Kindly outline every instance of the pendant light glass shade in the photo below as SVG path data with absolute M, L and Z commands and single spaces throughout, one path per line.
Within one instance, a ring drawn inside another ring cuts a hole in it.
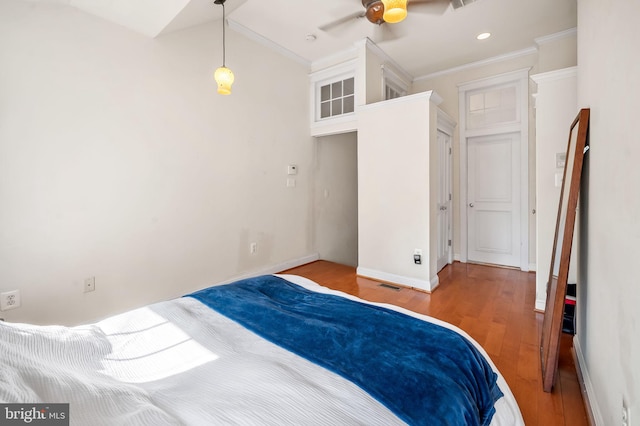
M 381 0 L 384 5 L 384 13 L 383 18 L 385 22 L 390 23 L 396 23 L 404 20 L 407 14 L 407 0 Z
M 234 73 L 228 68 L 224 66 L 218 68 L 215 72 L 214 77 L 218 85 L 218 93 L 223 95 L 227 95 L 231 94 L 231 86 L 234 81 Z

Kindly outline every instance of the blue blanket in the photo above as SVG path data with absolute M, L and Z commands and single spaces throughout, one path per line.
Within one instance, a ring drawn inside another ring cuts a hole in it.
M 189 295 L 268 340 L 332 371 L 357 384 L 407 423 L 418 425 L 488 425 L 495 411 L 494 404 L 502 395 L 496 383 L 497 377 L 485 359 L 469 341 L 454 331 L 395 311 L 331 295 L 315 293 L 276 276 L 266 275 L 226 285 L 211 287 Z

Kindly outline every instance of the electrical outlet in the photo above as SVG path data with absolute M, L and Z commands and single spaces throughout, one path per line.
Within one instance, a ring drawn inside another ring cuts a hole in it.
M 629 407 L 627 401 L 623 397 L 622 406 L 622 426 L 629 426 L 631 425 L 630 420 L 630 412 Z
M 95 277 L 87 277 L 89 278 L 85 278 L 84 283 L 83 291 L 86 293 L 95 291 Z
M 413 259 L 415 264 L 421 264 L 421 262 L 422 250 L 417 248 L 415 249 L 414 250 Z
M 252 242 L 250 245 L 250 252 L 251 254 L 255 254 L 257 251 L 257 244 L 256 242 Z
M 4 311 L 17 308 L 21 306 L 20 294 L 19 290 L 15 290 L 7 292 L 0 293 L 0 311 Z

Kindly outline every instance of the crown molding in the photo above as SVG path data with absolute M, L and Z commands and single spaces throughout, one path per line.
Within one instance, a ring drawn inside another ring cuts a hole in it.
M 334 66 L 342 63 L 357 59 L 358 55 L 357 46 L 354 46 L 337 52 L 328 56 L 319 59 L 312 62 L 310 66 L 311 66 L 312 73 L 320 71 Z
M 571 77 L 577 77 L 577 66 L 570 67 L 531 75 L 530 78 L 536 83 L 551 81 L 560 80 Z
M 533 40 L 537 46 L 544 44 L 553 42 L 565 38 L 577 36 L 577 28 L 576 27 L 559 32 L 545 36 L 540 37 Z
M 449 69 L 436 72 L 415 78 L 414 81 L 428 80 L 434 78 L 467 70 L 472 69 L 491 64 L 514 59 L 520 57 L 535 54 L 537 53 L 537 47 L 530 47 L 524 49 L 497 56 L 451 68 Z

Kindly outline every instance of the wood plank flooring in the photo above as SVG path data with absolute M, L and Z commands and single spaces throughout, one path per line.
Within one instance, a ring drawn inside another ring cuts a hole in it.
M 393 304 L 452 323 L 464 330 L 483 346 L 505 378 L 516 398 L 527 426 L 553 426 L 557 425 L 576 426 L 589 425 L 571 352 L 572 339 L 570 335 L 562 335 L 557 379 L 553 391 L 545 394 L 542 389 L 539 352 L 542 314 L 534 312 L 535 292 L 535 274 L 482 265 L 455 263 L 444 268 L 439 275 L 440 286 L 431 294 L 406 288 L 396 290 L 380 286 L 380 282 L 356 275 L 355 268 L 326 261 L 318 261 L 283 272 L 304 276 L 322 285 L 354 295 L 367 300 Z

